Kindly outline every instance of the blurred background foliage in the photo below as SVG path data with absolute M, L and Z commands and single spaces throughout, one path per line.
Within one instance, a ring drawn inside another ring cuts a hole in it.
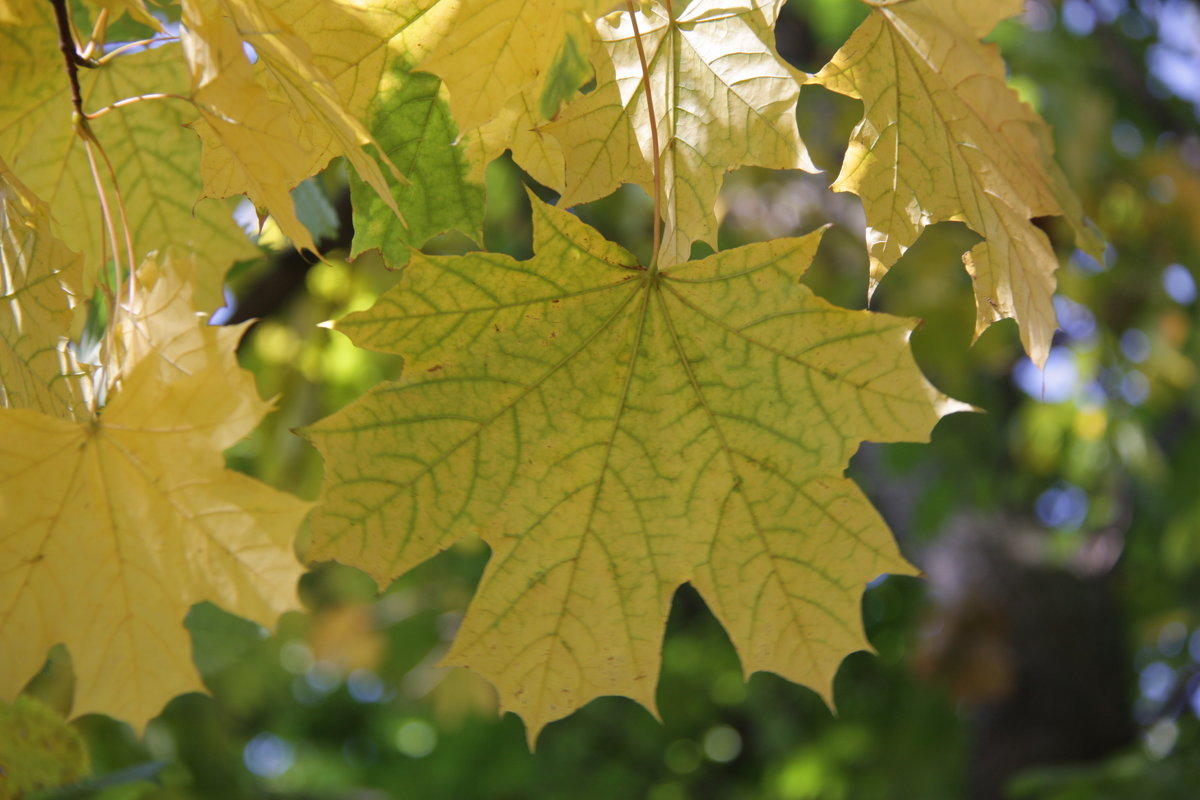
M 882 577 L 865 591 L 862 615 L 876 652 L 846 658 L 836 681 L 836 716 L 812 691 L 763 673 L 744 678 L 729 642 L 692 590 L 680 589 L 669 626 L 658 698 L 661 722 L 626 699 L 603 699 L 547 729 L 531 754 L 518 718 L 497 715 L 493 691 L 469 672 L 437 666 L 488 556 L 478 540 L 461 543 L 380 592 L 370 579 L 347 567 L 320 564 L 301 584 L 305 613 L 288 613 L 272 633 L 204 604 L 188 615 L 195 660 L 212 695 L 180 696 L 139 736 L 123 723 L 88 715 L 54 736 L 72 754 L 85 744 L 92 777 L 39 797 L 166 798 L 777 798 L 781 800 L 873 798 L 1192 798 L 1200 782 L 1200 393 L 1197 387 L 1196 275 L 1200 265 L 1200 6 L 1188 0 L 1031 0 L 1023 17 L 1004 24 L 993 36 L 1010 65 L 1011 84 L 1054 125 L 1060 161 L 1110 246 L 1102 263 L 1072 250 L 1069 233 L 1053 219 L 1045 225 L 1063 255 L 1056 301 L 1061 327 L 1044 373 L 1022 356 L 1013 324 L 997 324 L 972 345 L 973 299 L 960 258 L 975 236 L 955 223 L 932 227 L 881 285 L 870 307 L 924 320 L 912 340 L 920 363 L 937 387 L 985 411 L 944 419 L 929 445 L 864 446 L 850 470 L 892 524 L 904 550 L 929 578 Z M 296 190 L 296 201 L 330 263 L 312 266 L 297 258 L 268 222 L 260 238 L 266 258 L 234 269 L 218 322 L 258 319 L 247 331 L 240 356 L 277 408 L 251 438 L 229 452 L 230 465 L 311 499 L 319 489 L 322 465 L 314 450 L 292 433 L 401 371 L 399 359 L 360 351 L 320 323 L 368 305 L 397 278 L 369 254 L 348 264 L 344 172 L 336 165 Z M 818 88 L 805 88 L 799 106 L 801 130 L 824 176 L 745 169 L 729 175 L 721 200 L 721 248 L 833 224 L 806 282 L 840 306 L 865 307 L 867 272 L 859 200 L 827 191 L 861 106 Z M 869 9 L 853 0 L 789 0 L 778 30 L 779 50 L 800 69 L 818 70 Z M 505 158 L 487 171 L 486 247 L 525 258 L 530 250 L 526 178 Z M 634 253 L 649 251 L 651 203 L 628 187 L 577 212 Z M 27 693 L 65 713 L 70 661 L 57 652 Z M 1075 706 L 1047 710 L 1041 697 L 1064 685 L 1080 695 Z M 448 235 L 429 243 L 431 252 L 461 252 L 472 243 Z M 1035 739 L 1044 739 L 1041 755 L 1007 756 Z M 70 769 L 42 786 L 78 779 Z

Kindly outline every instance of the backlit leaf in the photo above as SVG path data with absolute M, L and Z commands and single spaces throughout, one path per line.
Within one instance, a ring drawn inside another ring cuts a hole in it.
M 866 116 L 854 130 L 843 166 L 832 188 L 861 195 L 867 215 L 872 289 L 928 225 L 945 219 L 964 222 L 985 239 L 963 258 L 975 284 L 977 315 L 976 336 L 995 320 L 1012 317 L 1019 322 L 1023 345 L 1036 363 L 1044 365 L 1055 326 L 1052 298 L 1057 259 L 1046 236 L 1029 220 L 1039 216 L 1067 214 L 1081 246 L 1095 251 L 1100 244 L 1083 223 L 1078 204 L 1053 160 L 1049 132 L 1042 120 L 1005 83 L 1004 65 L 995 47 L 978 41 L 1003 19 L 1021 12 L 1021 0 L 979 4 L 962 0 L 911 0 L 878 6 L 813 80 L 832 90 L 864 101 Z
M 77 676 L 74 714 L 107 713 L 141 726 L 176 694 L 202 689 L 182 622 L 192 604 L 208 600 L 265 625 L 296 604 L 295 585 L 302 569 L 292 553 L 292 536 L 308 505 L 225 468 L 222 451 L 256 425 L 266 408 L 255 392 L 253 377 L 238 368 L 227 338 L 238 332 L 206 333 L 204 322 L 190 313 L 185 278 L 169 274 L 144 281 L 146 291 L 161 290 L 136 327 L 163 343 L 160 348 L 141 351 L 133 344 L 125 348 L 127 369 L 99 415 L 78 423 L 23 409 L 0 410 L 0 511 L 5 521 L 0 547 L 0 695 L 11 699 L 40 667 L 49 647 L 62 642 L 69 649 Z M 163 321 L 156 316 L 176 314 L 183 318 Z
M 0 158 L 0 408 L 29 408 L 65 418 L 71 418 L 75 402 L 68 381 L 63 378 L 63 355 L 59 350 L 70 333 L 73 297 L 79 286 L 81 260 L 52 235 L 48 209 L 8 171 L 4 161 Z
M 572 50 L 587 54 L 591 37 L 585 17 L 613 4 L 602 0 L 455 0 L 457 11 L 454 24 L 420 67 L 441 76 L 450 92 L 450 102 L 454 117 L 463 131 L 472 131 L 498 116 L 516 95 L 524 97 L 523 106 L 541 109 L 544 97 L 547 108 L 556 107 L 556 100 L 570 96 L 588 76 L 571 56 Z
M 193 99 L 203 119 L 192 125 L 205 144 L 201 167 L 203 196 L 218 197 L 246 194 L 255 205 L 266 209 L 297 248 L 316 252 L 310 233 L 299 220 L 289 191 L 308 175 L 308 157 L 294 137 L 288 117 L 290 107 L 269 97 L 265 89 L 256 82 L 253 70 L 243 51 L 243 39 L 229 18 L 217 13 L 217 0 L 184 0 L 181 39 L 192 75 Z
M 599 69 L 597 89 L 563 109 L 561 120 L 547 129 L 561 140 L 565 154 L 567 178 L 563 204 L 570 205 L 607 195 L 623 182 L 639 183 L 652 195 L 652 168 L 656 155 L 661 156 L 665 227 L 660 257 L 663 267 L 687 260 L 695 239 L 715 245 L 715 202 L 725 172 L 743 165 L 816 171 L 799 136 L 795 116 L 799 87 L 794 72 L 775 52 L 773 27 L 783 0 L 694 0 L 672 16 L 665 5 L 646 3 L 635 21 L 648 65 L 660 153 L 653 152 L 649 107 L 632 19 L 628 13 L 609 15 L 595 24 L 612 63 Z M 637 146 L 641 164 L 630 159 L 631 144 Z
M 866 646 L 858 609 L 863 585 L 881 572 L 907 570 L 883 522 L 843 470 L 861 441 L 924 440 L 939 416 L 959 408 L 924 381 L 907 350 L 912 321 L 834 308 L 798 283 L 819 243 L 820 233 L 740 248 L 663 271 L 641 269 L 632 256 L 568 214 L 533 200 L 535 257 L 525 262 L 494 254 L 413 258 L 398 284 L 373 307 L 338 324 L 358 345 L 404 355 L 406 375 L 308 430 L 327 463 L 324 501 L 313 517 L 312 559 L 337 558 L 386 582 L 473 532 L 492 547 L 491 561 L 446 661 L 470 667 L 497 685 L 504 707 L 523 715 L 532 741 L 543 726 L 600 695 L 620 693 L 653 708 L 660 647 L 672 594 L 682 582 L 694 583 L 728 631 L 748 673 L 766 668 L 830 694 L 832 677 L 844 654 Z
M 392 182 L 392 196 L 404 215 L 402 221 L 360 181 L 352 178 L 351 189 L 355 233 L 351 253 L 352 257 L 370 248 L 379 248 L 389 266 L 398 267 L 407 262 L 410 249 L 423 245 L 430 238 L 447 230 L 457 230 L 482 240 L 483 195 L 482 176 L 470 180 L 465 150 L 454 143 L 458 136 L 437 77 L 424 73 L 408 74 L 397 61 L 395 80 L 383 84 L 373 113 L 371 127 L 385 153 L 410 180 L 403 184 Z

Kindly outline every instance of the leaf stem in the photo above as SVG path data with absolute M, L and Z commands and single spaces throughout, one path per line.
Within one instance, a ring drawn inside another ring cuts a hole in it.
M 662 189 L 661 160 L 657 122 L 652 96 L 652 89 L 648 66 L 636 17 L 636 11 L 633 0 L 626 0 L 634 32 L 634 37 L 641 65 L 650 126 L 653 154 L 654 202 L 653 217 L 653 248 L 649 269 L 653 274 L 656 270 L 661 241 L 661 201 Z M 667 1 L 669 10 L 671 0 Z
M 181 100 L 189 103 L 193 103 L 192 98 L 186 96 L 168 93 L 147 93 L 149 94 L 138 95 L 122 99 L 111 104 L 96 111 L 85 114 L 89 120 L 95 119 L 117 109 L 143 101 L 149 100 L 168 99 L 172 99 Z
M 157 36 L 152 38 L 128 42 L 117 47 L 101 56 L 96 62 L 101 65 L 118 56 L 134 48 L 146 48 L 151 45 L 167 43 L 180 40 L 178 36 Z

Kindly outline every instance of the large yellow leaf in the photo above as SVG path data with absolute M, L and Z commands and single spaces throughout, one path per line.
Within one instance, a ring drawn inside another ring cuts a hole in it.
M 50 646 L 65 643 L 78 673 L 74 713 L 108 713 L 141 726 L 177 693 L 202 689 L 182 622 L 191 605 L 208 599 L 266 626 L 296 602 L 295 586 L 302 569 L 292 553 L 292 536 L 309 505 L 225 468 L 222 451 L 250 431 L 268 409 L 255 392 L 253 376 L 237 367 L 233 349 L 238 331 L 211 329 L 191 311 L 189 280 L 170 263 L 147 265 L 140 284 L 145 300 L 126 310 L 125 323 L 117 329 L 125 371 L 98 416 L 74 423 L 24 409 L 0 410 L 0 557 L 0 695 L 11 699 L 40 667 Z
M 672 15 L 661 3 L 645 4 L 636 21 L 649 70 L 652 96 L 648 105 L 633 20 L 628 13 L 610 15 L 595 24 L 612 62 L 599 68 L 596 89 L 565 108 L 559 121 L 546 129 L 561 140 L 566 160 L 566 206 L 607 195 L 622 182 L 640 183 L 652 194 L 651 177 L 655 157 L 661 158 L 665 227 L 659 262 L 665 267 L 688 259 L 694 240 L 716 244 L 715 202 L 725 172 L 743 165 L 816 171 L 798 134 L 795 116 L 799 89 L 795 74 L 774 50 L 773 27 L 783 0 L 696 0 Z M 653 152 L 649 107 L 653 104 L 658 130 L 659 154 Z
M 196 118 L 193 107 L 176 99 L 136 102 L 94 120 L 90 125 L 111 159 L 124 200 L 137 263 L 151 251 L 193 254 L 197 259 L 198 303 L 210 308 L 221 300 L 221 279 L 234 260 L 254 257 L 258 252 L 232 220 L 229 205 L 218 201 L 196 202 L 201 188 L 199 173 L 200 143 L 185 126 Z M 86 290 L 111 255 L 100 214 L 98 198 L 82 140 L 73 133 L 70 91 L 48 2 L 36 4 L 37 22 L 15 27 L 0 27 L 0 85 L 15 87 L 0 94 L 0 153 L 16 176 L 52 208 L 54 232 L 84 258 Z M 120 100 L 156 92 L 188 93 L 187 68 L 178 45 L 172 44 L 114 59 L 100 69 L 79 71 L 85 108 L 91 112 Z M 110 207 L 117 213 L 105 167 L 99 164 L 103 179 L 110 190 Z
M 81 260 L 50 233 L 49 210 L 8 171 L 5 161 L 0 157 L 0 408 L 29 408 L 70 419 L 76 404 L 69 381 L 64 377 L 64 355 L 60 349 L 71 331 L 73 296 L 79 287 Z
M 865 101 L 865 118 L 855 129 L 835 188 L 862 196 L 867 216 L 872 289 L 927 225 L 944 220 L 963 221 L 985 239 L 963 258 L 976 286 L 977 335 L 994 321 L 1010 317 L 1018 320 L 1025 349 L 1039 365 L 1045 362 L 1056 323 L 1052 303 L 1057 259 L 1046 236 L 1029 220 L 1038 216 L 1067 214 L 1081 246 L 1095 250 L 1099 243 L 1084 224 L 1078 204 L 1053 160 L 1049 132 L 1042 120 L 1005 83 L 1004 65 L 995 47 L 979 42 L 1000 20 L 1021 12 L 1021 0 L 978 3 L 961 0 L 911 0 L 877 5 L 844 46 L 812 80 L 832 90 Z
M 907 570 L 884 524 L 843 470 L 861 441 L 922 440 L 940 416 L 960 407 L 937 392 L 922 378 L 907 349 L 913 321 L 834 308 L 797 282 L 818 246 L 820 233 L 740 248 L 663 271 L 641 269 L 631 255 L 567 213 L 533 200 L 535 256 L 524 263 L 496 254 L 414 258 L 398 283 L 371 309 L 338 324 L 358 345 L 404 355 L 407 374 L 308 430 L 328 466 L 323 505 L 314 513 L 311 558 L 344 560 L 386 582 L 470 533 L 482 534 L 493 557 L 446 661 L 478 671 L 498 687 L 504 707 L 525 717 L 531 742 L 543 726 L 602 694 L 627 695 L 653 709 L 661 642 L 672 594 L 682 582 L 693 582 L 725 626 L 748 672 L 767 668 L 830 695 L 833 674 L 844 654 L 866 646 L 858 611 L 862 585 L 883 571 Z

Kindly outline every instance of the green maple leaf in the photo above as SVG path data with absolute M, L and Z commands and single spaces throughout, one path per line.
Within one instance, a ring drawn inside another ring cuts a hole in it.
M 592 60 L 598 64 L 596 89 L 563 109 L 560 119 L 545 129 L 562 142 L 567 167 L 563 205 L 573 205 L 607 195 L 623 182 L 639 183 L 652 195 L 652 165 L 661 162 L 665 230 L 659 259 L 664 267 L 687 260 L 695 239 L 715 245 L 716 227 L 714 208 L 724 173 L 743 165 L 815 171 L 796 126 L 796 105 L 800 88 L 794 72 L 775 52 L 773 28 L 783 0 L 696 0 L 673 12 L 660 3 L 647 3 L 637 15 L 636 32 L 631 14 L 613 14 L 596 23 L 602 46 Z M 638 46 L 639 37 L 647 64 L 660 152 L 654 153 L 650 109 Z
M 531 742 L 543 726 L 600 695 L 623 694 L 653 708 L 660 647 L 672 594 L 685 581 L 695 585 L 730 634 L 747 671 L 772 670 L 830 695 L 833 673 L 845 653 L 867 646 L 858 613 L 862 586 L 881 572 L 908 570 L 883 522 L 843 470 L 861 441 L 924 440 L 939 416 L 962 407 L 935 391 L 920 374 L 907 347 L 913 321 L 832 307 L 798 283 L 820 241 L 820 233 L 752 245 L 662 271 L 642 269 L 631 255 L 573 217 L 533 198 L 535 257 L 525 262 L 486 252 L 457 257 L 414 256 L 402 279 L 372 308 L 338 324 L 358 345 L 404 355 L 407 375 L 307 430 L 328 465 L 323 505 L 314 513 L 311 559 L 331 558 L 363 568 L 383 583 L 471 533 L 481 534 L 493 556 L 446 662 L 471 667 L 498 686 L 504 706 L 526 718 Z
M 376 247 L 392 268 L 406 264 L 411 249 L 423 245 L 429 238 L 453 228 L 481 240 L 484 195 L 482 183 L 468 177 L 468 162 L 462 148 L 456 146 L 457 131 L 450 114 L 439 79 L 426 73 L 409 73 L 402 61 L 393 62 L 394 81 L 384 81 L 371 114 L 371 130 L 383 151 L 410 180 L 403 182 L 389 180 L 394 201 L 404 214 L 403 221 L 361 179 L 351 176 L 351 193 L 355 234 L 350 257 Z

